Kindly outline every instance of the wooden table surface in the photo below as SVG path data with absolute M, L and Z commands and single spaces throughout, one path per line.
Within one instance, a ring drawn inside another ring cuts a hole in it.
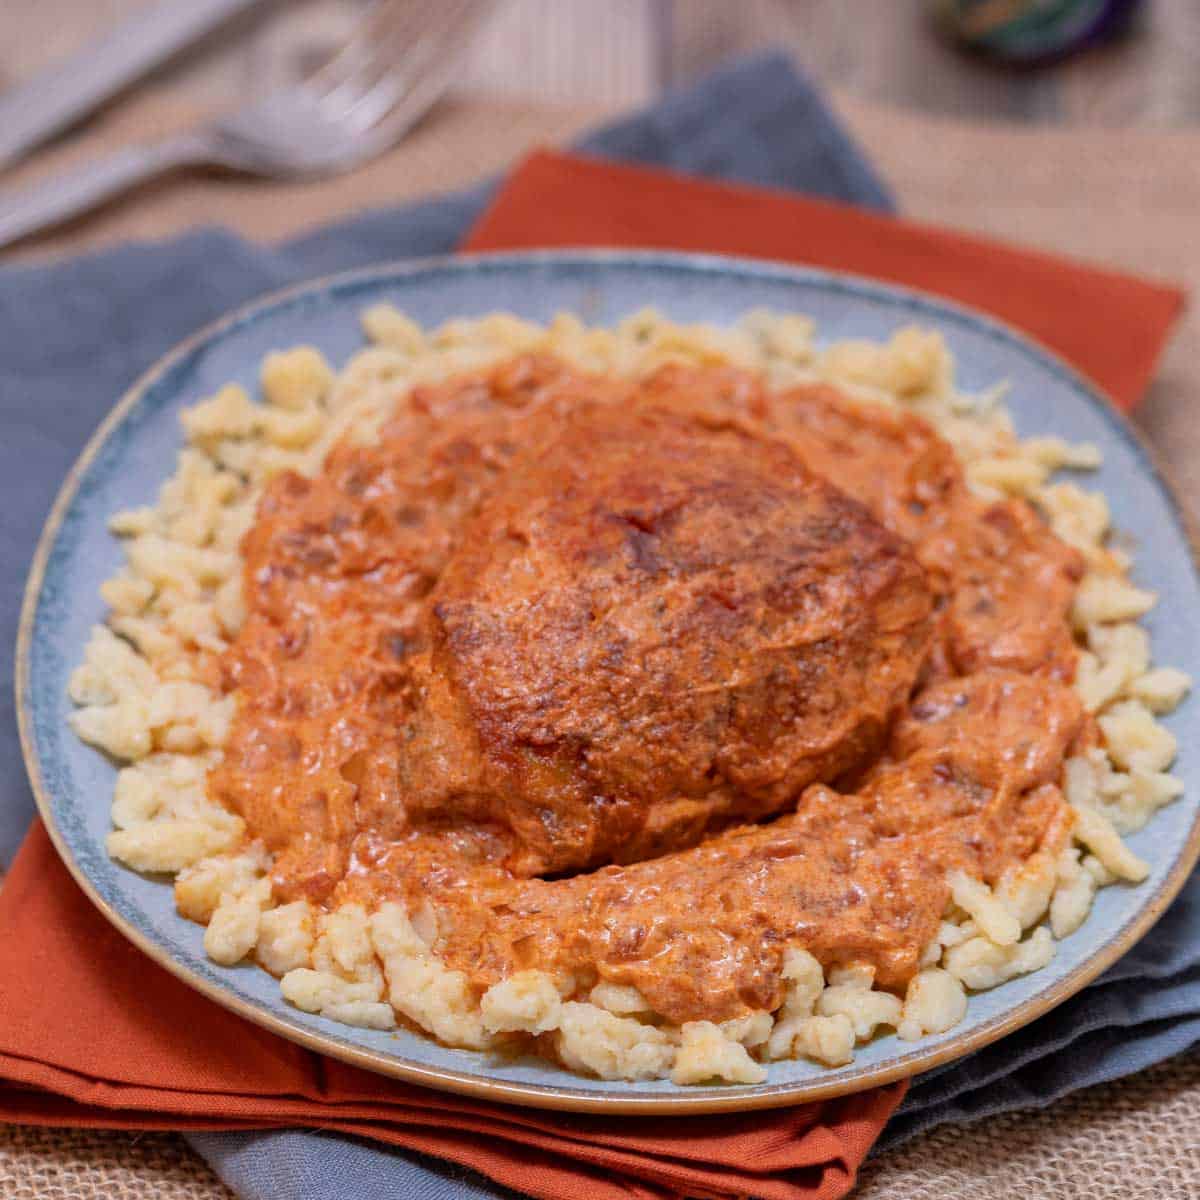
M 730 55 L 779 44 L 792 52 L 814 78 L 869 100 L 963 118 L 1058 124 L 1200 126 L 1200 7 L 1195 0 L 1149 0 L 1132 36 L 1046 71 L 1018 72 L 989 69 L 948 49 L 932 31 L 929 0 L 624 0 L 498 0 L 496 15 L 460 73 L 465 88 L 514 99 L 626 106 L 648 100 L 662 87 L 695 77 Z M 161 76 L 172 90 L 220 104 L 288 76 L 323 53 L 360 13 L 368 0 L 260 0 L 260 12 L 238 22 Z M 5 0 L 5 35 L 0 48 L 0 87 L 11 84 L 154 0 Z
M 1052 75 L 1027 78 L 981 72 L 930 39 L 918 16 L 919 0 L 743 0 L 736 6 L 702 0 L 607 0 L 513 0 L 478 45 L 460 87 L 401 147 L 348 177 L 286 186 L 198 175 L 165 181 L 72 226 L 0 254 L 0 261 L 29 260 L 131 238 L 156 238 L 213 219 L 268 241 L 355 211 L 453 187 L 500 169 L 535 144 L 560 143 L 602 118 L 654 95 L 663 80 L 688 79 L 728 51 L 782 43 L 814 74 L 835 84 L 834 103 L 909 215 L 1200 287 L 1200 7 L 1194 0 L 1158 0 L 1149 34 Z M 948 1127 L 869 1164 L 860 1193 L 872 1199 L 951 1196 L 992 1200 L 1022 1189 L 1027 1195 L 1145 1200 L 1200 1195 L 1200 1056 L 1194 1055 L 1125 1081 L 1080 1093 L 1044 1112 L 1013 1114 L 971 1129 Z M 353 0 L 276 5 L 272 21 L 239 23 L 1 180 L 23 182 L 119 145 L 185 126 L 209 111 L 286 78 L 324 54 L 360 10 Z M 41 1200 L 109 1196 L 226 1197 L 230 1195 L 177 1136 L 0 1129 L 0 1195 Z M 1160 449 L 1192 508 L 1200 508 L 1200 321 L 1193 310 L 1182 323 L 1137 420 Z M 0 49 L 0 86 L 23 78 L 138 6 L 139 0 L 8 0 Z

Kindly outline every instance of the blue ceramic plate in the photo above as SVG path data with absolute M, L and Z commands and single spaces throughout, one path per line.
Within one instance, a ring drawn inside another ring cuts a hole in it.
M 1005 326 L 932 297 L 864 279 L 722 258 L 603 251 L 501 255 L 385 266 L 316 282 L 261 300 L 204 330 L 172 352 L 134 386 L 98 430 L 68 478 L 47 523 L 29 580 L 18 648 L 18 700 L 26 759 L 43 818 L 67 866 L 107 918 L 152 958 L 220 1004 L 299 1043 L 362 1066 L 430 1086 L 537 1106 L 604 1111 L 704 1112 L 787 1104 L 846 1092 L 916 1073 L 969 1052 L 1018 1028 L 1080 989 L 1143 935 L 1183 883 L 1200 850 L 1200 755 L 1195 754 L 1198 702 L 1192 698 L 1167 720 L 1185 749 L 1176 769 L 1187 791 L 1130 842 L 1154 866 L 1149 879 L 1138 887 L 1115 886 L 1102 890 L 1086 924 L 1063 942 L 1048 968 L 972 998 L 966 1020 L 947 1034 L 911 1044 L 887 1035 L 860 1049 L 853 1064 L 833 1071 L 802 1062 L 773 1063 L 767 1083 L 752 1087 L 679 1088 L 666 1081 L 616 1083 L 579 1078 L 533 1058 L 516 1061 L 445 1048 L 412 1033 L 356 1030 L 287 1006 L 274 979 L 252 965 L 221 969 L 204 958 L 201 928 L 176 915 L 170 887 L 121 868 L 104 853 L 115 767 L 75 738 L 68 726 L 67 676 L 81 659 L 89 628 L 105 616 L 97 588 L 121 563 L 121 548 L 105 529 L 108 515 L 119 509 L 152 502 L 180 447 L 179 411 L 232 380 L 253 388 L 264 353 L 298 343 L 315 344 L 337 365 L 361 345 L 359 313 L 373 302 L 390 301 L 426 325 L 503 309 L 543 322 L 564 309 L 591 323 L 609 324 L 649 303 L 679 321 L 731 322 L 751 308 L 800 311 L 815 317 L 820 338 L 881 338 L 912 321 L 940 330 L 957 359 L 961 383 L 968 391 L 1008 379 L 1011 408 L 1021 434 L 1052 433 L 1100 444 L 1105 461 L 1096 481 L 1110 500 L 1115 523 L 1136 543 L 1136 580 L 1161 596 L 1147 623 L 1161 659 L 1200 677 L 1200 584 L 1183 513 L 1138 437 L 1101 396 L 1063 363 Z

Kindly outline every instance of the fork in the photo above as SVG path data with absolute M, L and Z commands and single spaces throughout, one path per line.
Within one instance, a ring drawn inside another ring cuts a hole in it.
M 390 149 L 434 104 L 452 81 L 457 51 L 463 49 L 492 7 L 492 0 L 380 0 L 346 44 L 306 80 L 273 92 L 261 100 L 199 128 L 152 143 L 125 148 L 105 158 L 26 189 L 0 194 L 0 247 L 85 212 L 139 184 L 184 167 L 219 166 L 246 174 L 282 180 L 338 174 Z

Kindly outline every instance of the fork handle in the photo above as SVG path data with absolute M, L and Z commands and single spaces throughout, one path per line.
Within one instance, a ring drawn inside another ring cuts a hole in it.
M 0 191 L 0 248 L 32 233 L 54 226 L 83 213 L 139 184 L 183 166 L 196 165 L 212 161 L 211 147 L 201 135 L 185 134 L 146 144 L 124 148 L 106 157 L 25 188 Z

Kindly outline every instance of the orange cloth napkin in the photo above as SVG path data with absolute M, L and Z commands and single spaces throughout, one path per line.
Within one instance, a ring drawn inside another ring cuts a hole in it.
M 1132 408 L 1145 392 L 1172 324 L 1182 309 L 1185 294 L 1178 288 L 981 238 L 777 191 L 701 180 L 664 171 L 541 151 L 512 173 L 461 249 L 476 250 L 610 246 L 700 251 L 778 260 L 877 277 L 938 294 L 995 315 L 1038 339 L 1085 373 L 1124 408 Z
M 242 1129 L 304 1125 L 350 1133 L 453 1160 L 517 1190 L 549 1200 L 658 1200 L 679 1195 L 787 1200 L 832 1200 L 849 1192 L 858 1166 L 906 1090 L 903 1083 L 820 1104 L 742 1115 L 666 1119 L 581 1116 L 491 1105 L 412 1087 L 325 1059 L 266 1033 L 217 1007 L 150 962 L 106 924 L 70 879 L 39 823 L 34 825 L 0 894 L 0 1121 L 145 1129 Z M 615 245 L 705 250 L 809 263 L 898 280 L 976 305 L 1023 327 L 1073 361 L 1127 407 L 1143 390 L 1183 295 L 1175 289 L 1013 248 L 797 197 L 552 154 L 537 154 L 515 172 L 467 242 L 470 249 L 579 245 Z

